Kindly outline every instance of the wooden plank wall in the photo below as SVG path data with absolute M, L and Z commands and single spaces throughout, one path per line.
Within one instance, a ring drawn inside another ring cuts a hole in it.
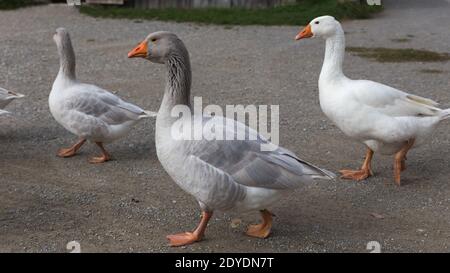
M 295 0 L 127 0 L 135 4 L 130 3 L 133 7 L 146 9 L 151 8 L 165 8 L 169 7 L 186 8 L 209 7 L 221 7 L 225 8 L 232 7 L 258 8 L 271 7 L 287 3 L 295 2 Z
M 86 3 L 91 4 L 107 4 L 122 5 L 124 4 L 124 0 L 86 0 Z

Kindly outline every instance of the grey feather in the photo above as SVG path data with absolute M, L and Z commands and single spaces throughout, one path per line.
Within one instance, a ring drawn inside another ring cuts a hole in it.
M 118 97 L 96 86 L 88 84 L 78 84 L 70 90 L 73 95 L 67 98 L 66 103 L 67 109 L 72 109 L 89 116 L 95 117 L 110 125 L 114 125 L 123 123 L 127 121 L 138 120 L 143 115 L 147 115 L 144 110 L 137 106 L 124 101 Z
M 204 140 L 194 141 L 189 145 L 190 149 L 190 154 L 199 158 L 203 161 L 229 174 L 238 183 L 242 185 L 254 187 L 261 187 L 273 189 L 279 189 L 296 188 L 304 182 L 309 182 L 315 179 L 334 179 L 335 175 L 328 171 L 319 168 L 299 158 L 292 152 L 284 148 L 280 147 L 274 151 L 261 151 L 262 144 L 270 143 L 262 137 L 256 132 L 248 127 L 236 121 L 223 118 L 224 117 L 204 117 L 204 124 L 207 122 L 217 124 L 216 128 L 223 126 L 224 132 L 232 130 L 234 134 L 234 139 L 237 139 L 237 130 L 232 128 L 245 127 L 247 140 L 233 140 L 229 141 L 223 140 Z M 256 140 L 251 140 L 250 137 L 256 135 Z

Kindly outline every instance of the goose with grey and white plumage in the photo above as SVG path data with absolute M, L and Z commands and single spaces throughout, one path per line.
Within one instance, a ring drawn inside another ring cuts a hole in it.
M 214 125 L 216 131 L 222 129 L 226 133 L 236 134 L 239 129 L 234 130 L 235 126 L 244 130 L 255 138 L 247 137 L 248 140 L 217 140 L 203 132 L 203 140 L 191 140 L 179 136 L 172 128 L 179 120 L 170 114 L 175 106 L 182 105 L 190 108 L 191 72 L 189 54 L 184 44 L 175 34 L 168 32 L 156 32 L 151 34 L 133 50 L 129 52 L 128 57 L 141 57 L 156 63 L 165 64 L 167 69 L 166 85 L 163 99 L 157 117 L 155 139 L 157 155 L 163 167 L 171 177 L 182 189 L 196 198 L 202 210 L 202 218 L 195 231 L 166 236 L 172 246 L 180 246 L 190 244 L 202 239 L 208 222 L 215 210 L 233 210 L 241 212 L 260 210 L 263 220 L 261 224 L 248 226 L 247 234 L 254 237 L 265 238 L 270 234 L 272 223 L 272 214 L 266 209 L 282 198 L 283 194 L 289 192 L 305 183 L 311 182 L 315 179 L 334 179 L 333 174 L 302 160 L 289 150 L 279 147 L 272 151 L 261 151 L 261 144 L 271 144 L 252 129 L 241 123 L 218 116 L 192 116 L 192 120 L 200 120 L 203 124 Z M 182 119 L 183 126 L 191 126 L 190 119 Z M 195 127 L 191 130 L 202 130 L 203 126 Z
M 102 163 L 110 159 L 110 155 L 103 146 L 104 143 L 109 143 L 120 138 L 125 136 L 131 130 L 132 126 L 142 119 L 157 115 L 154 112 L 145 111 L 136 105 L 126 102 L 115 95 L 97 86 L 80 82 L 76 77 L 75 70 L 75 55 L 70 38 L 69 34 L 65 28 L 58 28 L 53 38 L 56 44 L 60 58 L 60 68 L 49 96 L 49 107 L 52 114 L 56 121 L 69 131 L 79 137 L 79 141 L 70 148 L 60 149 L 57 156 L 64 157 L 70 157 L 75 155 L 76 153 L 87 140 L 93 141 L 98 145 L 102 152 L 101 156 L 90 158 L 89 163 Z

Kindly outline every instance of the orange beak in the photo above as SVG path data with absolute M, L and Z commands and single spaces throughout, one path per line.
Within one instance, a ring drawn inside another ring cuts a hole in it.
M 132 50 L 128 53 L 128 58 L 141 57 L 145 58 L 146 56 L 147 58 L 148 50 L 148 45 L 147 41 L 144 41 L 142 42 Z
M 300 32 L 299 32 L 295 38 L 295 40 L 299 40 L 305 38 L 309 38 L 313 36 L 313 34 L 311 30 L 311 25 L 309 24 Z

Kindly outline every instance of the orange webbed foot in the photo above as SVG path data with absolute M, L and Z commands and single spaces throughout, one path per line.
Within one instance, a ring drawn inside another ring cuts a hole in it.
M 182 233 L 176 234 L 166 236 L 166 237 L 169 241 L 170 246 L 175 247 L 188 245 L 199 241 L 201 240 L 200 236 L 199 236 L 194 233 L 190 232 L 186 232 Z
M 264 239 L 268 237 L 270 237 L 269 236 L 271 232 L 271 227 L 265 224 L 256 224 L 252 225 L 249 225 L 246 232 L 247 235 L 253 237 Z
M 196 229 L 192 232 L 185 232 L 166 236 L 166 237 L 169 241 L 170 246 L 175 247 L 188 245 L 199 241 L 203 238 L 208 223 L 214 212 L 210 211 L 203 211 L 202 213 L 202 217 L 200 222 Z
M 343 169 L 345 170 L 340 170 L 341 176 L 340 178 L 345 179 L 360 181 L 365 179 L 373 175 L 372 171 L 368 170 L 370 169 L 353 170 L 349 170 Z
M 57 156 L 66 158 L 69 157 L 75 156 L 77 152 L 86 141 L 85 139 L 80 139 L 78 142 L 71 147 L 69 148 L 63 148 L 58 150 Z
M 71 157 L 75 155 L 76 155 L 76 151 L 72 148 L 62 148 L 58 150 L 57 156 L 65 158 Z
M 110 160 L 110 157 L 105 155 L 101 155 L 103 156 L 93 157 L 89 159 L 89 163 L 94 164 L 98 164 L 106 162 Z
M 263 220 L 261 224 L 259 224 L 249 225 L 246 234 L 249 236 L 264 239 L 270 236 L 273 221 L 272 217 L 273 215 L 270 211 L 266 210 L 261 210 L 260 212 Z
M 102 151 L 102 155 L 97 157 L 93 157 L 88 161 L 92 164 L 97 164 L 106 162 L 110 160 L 111 158 L 110 154 L 108 153 L 104 147 L 102 142 L 96 142 L 96 143 L 101 150 Z

